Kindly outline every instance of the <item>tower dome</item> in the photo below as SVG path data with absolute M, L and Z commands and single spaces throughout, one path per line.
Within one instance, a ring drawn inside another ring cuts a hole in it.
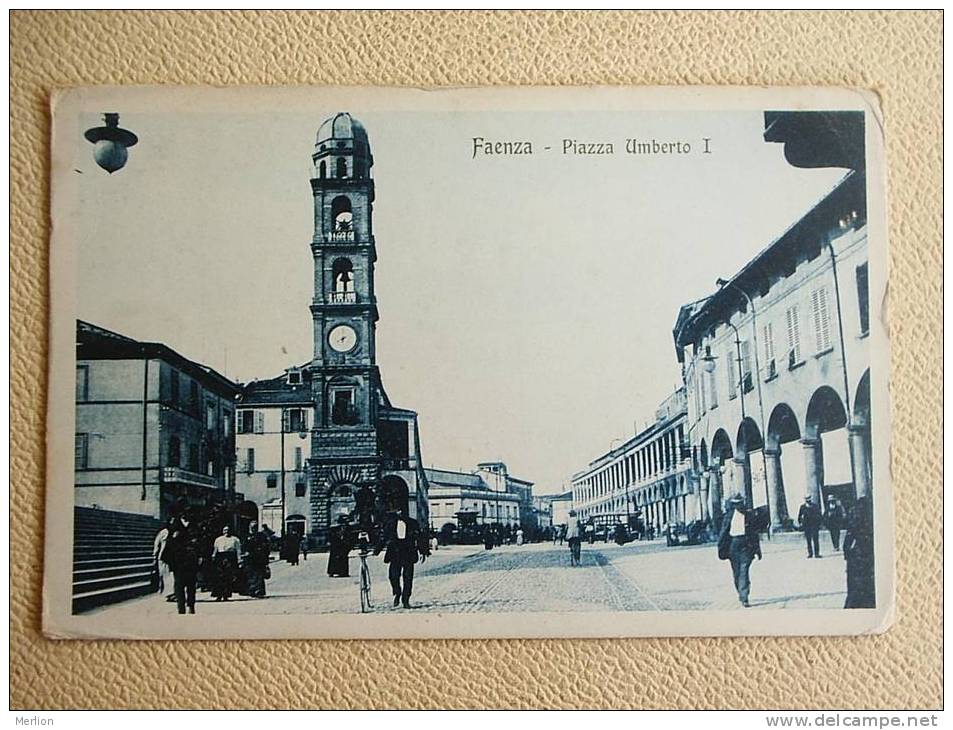
M 339 112 L 322 123 L 318 131 L 316 143 L 318 147 L 323 143 L 333 140 L 353 140 L 365 147 L 368 145 L 366 132 L 362 124 L 347 112 Z
M 339 112 L 322 123 L 318 130 L 313 156 L 315 176 L 320 179 L 334 178 L 341 179 L 364 179 L 370 177 L 370 169 L 373 163 L 366 131 L 363 125 L 346 112 Z

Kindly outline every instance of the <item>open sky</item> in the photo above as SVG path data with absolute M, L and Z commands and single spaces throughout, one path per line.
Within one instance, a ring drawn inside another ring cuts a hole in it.
M 469 470 L 479 461 L 504 460 L 515 475 L 537 482 L 537 493 L 558 492 L 573 473 L 653 418 L 656 406 L 681 382 L 671 332 L 679 306 L 712 293 L 716 277 L 732 275 L 801 216 L 842 178 L 842 170 L 800 170 L 785 163 L 780 145 L 765 143 L 760 112 L 372 112 L 353 109 L 368 131 L 375 162 L 378 324 L 377 351 L 385 386 L 394 404 L 418 411 L 426 465 Z M 76 138 L 78 317 L 138 339 L 161 342 L 240 381 L 270 377 L 311 359 L 312 234 L 311 155 L 317 129 L 337 108 L 311 112 L 235 108 L 230 114 L 177 110 L 122 115 L 121 124 L 140 135 L 126 168 L 111 176 L 95 166 L 81 130 L 99 124 L 96 115 L 82 116 Z M 533 156 L 473 156 L 473 138 L 532 141 Z M 691 143 L 687 155 L 633 155 L 625 153 L 625 139 Z M 613 156 L 563 155 L 563 139 L 614 143 Z M 704 137 L 713 153 L 702 154 Z

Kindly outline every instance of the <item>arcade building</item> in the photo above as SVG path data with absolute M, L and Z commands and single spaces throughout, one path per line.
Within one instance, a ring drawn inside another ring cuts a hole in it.
M 673 331 L 676 353 L 682 368 L 688 400 L 687 434 L 690 441 L 700 515 L 718 522 L 727 497 L 737 493 L 756 506 L 767 505 L 774 529 L 789 527 L 806 495 L 826 509 L 827 497 L 837 497 L 846 507 L 872 491 L 868 251 L 863 115 L 859 112 L 766 112 L 764 141 L 782 143 L 787 162 L 798 167 L 843 167 L 846 173 L 837 186 L 729 280 L 719 279 L 716 293 L 681 307 Z

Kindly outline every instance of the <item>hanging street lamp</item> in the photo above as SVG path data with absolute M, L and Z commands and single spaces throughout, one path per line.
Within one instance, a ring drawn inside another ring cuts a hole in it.
M 96 163 L 110 174 L 124 167 L 128 158 L 128 148 L 138 143 L 138 137 L 130 131 L 119 127 L 119 113 L 104 113 L 105 126 L 95 127 L 87 130 L 84 135 L 87 140 L 95 145 L 93 155 Z

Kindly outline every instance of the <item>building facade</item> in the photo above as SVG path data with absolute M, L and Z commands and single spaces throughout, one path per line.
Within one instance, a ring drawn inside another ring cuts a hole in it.
M 234 437 L 236 384 L 210 368 L 189 360 L 163 344 L 138 341 L 85 322 L 77 321 L 75 484 L 75 505 L 144 515 L 165 520 L 176 505 L 207 506 L 241 499 L 235 488 Z
M 533 483 L 511 475 L 504 462 L 482 462 L 472 473 L 438 469 L 425 469 L 429 487 L 432 528 L 439 531 L 452 528 L 460 529 L 468 525 L 480 526 L 497 524 L 507 528 L 522 528 L 528 539 L 539 529 L 532 490 Z
M 313 325 L 313 358 L 307 369 L 313 407 L 309 466 L 309 530 L 320 545 L 326 543 L 329 528 L 340 516 L 373 511 L 380 516 L 386 509 L 405 508 L 421 522 L 428 523 L 427 484 L 420 457 L 416 413 L 392 406 L 384 390 L 376 360 L 376 325 L 379 317 L 374 284 L 374 270 L 377 254 L 373 228 L 374 182 L 371 175 L 373 159 L 365 128 L 347 113 L 338 113 L 320 125 L 312 157 L 313 167 L 314 232 L 312 242 L 314 296 L 310 307 Z
M 680 387 L 657 408 L 655 422 L 624 443 L 600 456 L 572 477 L 572 503 L 578 517 L 584 521 L 595 518 L 612 523 L 632 524 L 632 520 L 640 518 L 646 526 L 652 526 L 657 533 L 667 523 L 687 523 L 700 517 L 693 495 L 690 452 L 687 439 L 685 390 Z
M 547 496 L 543 498 L 548 502 L 550 510 L 551 519 L 551 523 L 554 528 L 561 528 L 567 526 L 569 522 L 569 513 L 573 508 L 573 493 L 571 489 L 557 495 Z
M 688 397 L 688 422 L 700 512 L 718 519 L 727 495 L 742 494 L 751 505 L 768 505 L 774 529 L 788 525 L 806 494 L 823 504 L 829 494 L 849 501 L 870 491 L 871 478 L 868 257 L 862 115 L 859 130 L 854 116 L 813 113 L 767 113 L 765 139 L 785 143 L 785 155 L 792 164 L 811 166 L 853 166 L 835 189 L 728 281 L 721 280 L 715 294 L 682 307 L 673 331 Z M 849 152 L 859 135 L 860 155 Z
M 310 375 L 306 367 L 296 367 L 272 379 L 250 382 L 244 386 L 236 403 L 236 489 L 242 493 L 247 501 L 254 504 L 260 524 L 281 535 L 283 524 L 286 530 L 302 534 L 311 533 L 311 521 L 307 463 L 311 455 L 311 428 L 314 421 L 314 407 L 311 398 Z

